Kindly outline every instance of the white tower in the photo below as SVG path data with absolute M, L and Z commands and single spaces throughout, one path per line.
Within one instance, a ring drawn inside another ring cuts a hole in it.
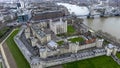
M 107 48 L 107 54 L 105 55 L 110 56 L 112 53 L 113 49 L 111 48 Z
M 53 21 L 51 19 L 49 25 L 50 25 L 50 29 L 56 34 L 66 33 L 67 31 L 67 21 L 64 22 L 62 19 L 61 17 L 60 20 L 60 21 L 51 22 Z
M 116 55 L 118 49 L 115 47 L 112 54 L 115 55 Z

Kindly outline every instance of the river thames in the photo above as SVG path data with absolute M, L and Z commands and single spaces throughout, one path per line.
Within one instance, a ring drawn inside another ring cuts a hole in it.
M 102 32 L 107 32 L 108 33 L 117 39 L 120 39 L 120 17 L 110 17 L 106 18 L 100 18 L 88 19 L 84 19 L 84 24 L 93 29 L 94 30 L 98 31 L 99 30 L 104 31 Z M 82 6 L 76 6 L 71 4 L 66 3 L 62 3 L 58 4 L 61 5 L 65 6 L 71 14 L 73 12 L 77 14 L 75 15 L 81 15 L 79 14 L 85 15 L 89 13 L 89 10 L 87 10 L 80 7 Z M 73 9 L 71 10 L 68 9 Z M 78 8 L 79 7 L 81 8 Z M 77 8 L 79 9 L 76 9 Z
M 103 30 L 101 31 L 106 32 L 110 34 L 115 37 L 117 38 L 115 39 L 120 39 L 120 17 L 110 17 L 106 18 L 102 18 L 88 19 L 84 19 L 84 24 L 88 26 L 94 30 L 98 31 L 99 30 Z

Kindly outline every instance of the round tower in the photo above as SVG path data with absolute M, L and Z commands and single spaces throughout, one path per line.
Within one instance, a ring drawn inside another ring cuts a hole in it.
M 113 49 L 113 53 L 111 54 L 116 55 L 118 49 L 116 47 Z
M 107 52 L 106 55 L 109 56 L 111 55 L 114 49 L 114 46 L 111 44 L 107 44 L 109 45 L 104 48 L 108 51 Z
M 105 55 L 110 56 L 112 53 L 113 49 L 107 48 L 107 54 Z

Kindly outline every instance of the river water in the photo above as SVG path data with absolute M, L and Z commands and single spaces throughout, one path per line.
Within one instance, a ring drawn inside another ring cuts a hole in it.
M 101 31 L 106 32 L 110 34 L 117 39 L 120 39 L 120 17 L 110 17 L 106 18 L 102 18 L 88 19 L 84 19 L 84 24 L 85 24 L 94 30 L 98 31 L 99 30 L 103 30 Z M 76 9 L 74 8 L 82 7 L 84 6 L 77 6 L 70 4 L 66 3 L 68 4 L 64 3 L 59 3 L 59 5 L 62 5 L 66 7 L 67 8 L 69 12 L 73 12 L 77 14 L 75 15 L 82 15 L 80 14 L 84 15 L 82 14 L 86 15 L 86 13 L 89 13 L 89 10 L 86 10 L 82 8 Z M 70 9 L 72 10 L 69 10 Z
M 106 32 L 110 34 L 115 37 L 117 38 L 115 39 L 120 39 L 120 17 L 110 17 L 106 18 L 102 18 L 88 19 L 84 19 L 84 24 L 85 24 L 94 30 L 98 31 L 99 30 L 103 30 L 101 31 Z

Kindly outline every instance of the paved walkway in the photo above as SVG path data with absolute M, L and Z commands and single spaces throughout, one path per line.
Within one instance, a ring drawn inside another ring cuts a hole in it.
M 5 42 L 2 46 L 3 46 L 4 52 L 9 65 L 10 65 L 10 68 L 17 68 L 17 66 L 15 60 L 12 55 L 7 45 L 6 44 Z
M 117 62 L 120 66 L 120 60 L 117 56 L 113 55 L 111 55 L 111 56 L 115 62 Z

